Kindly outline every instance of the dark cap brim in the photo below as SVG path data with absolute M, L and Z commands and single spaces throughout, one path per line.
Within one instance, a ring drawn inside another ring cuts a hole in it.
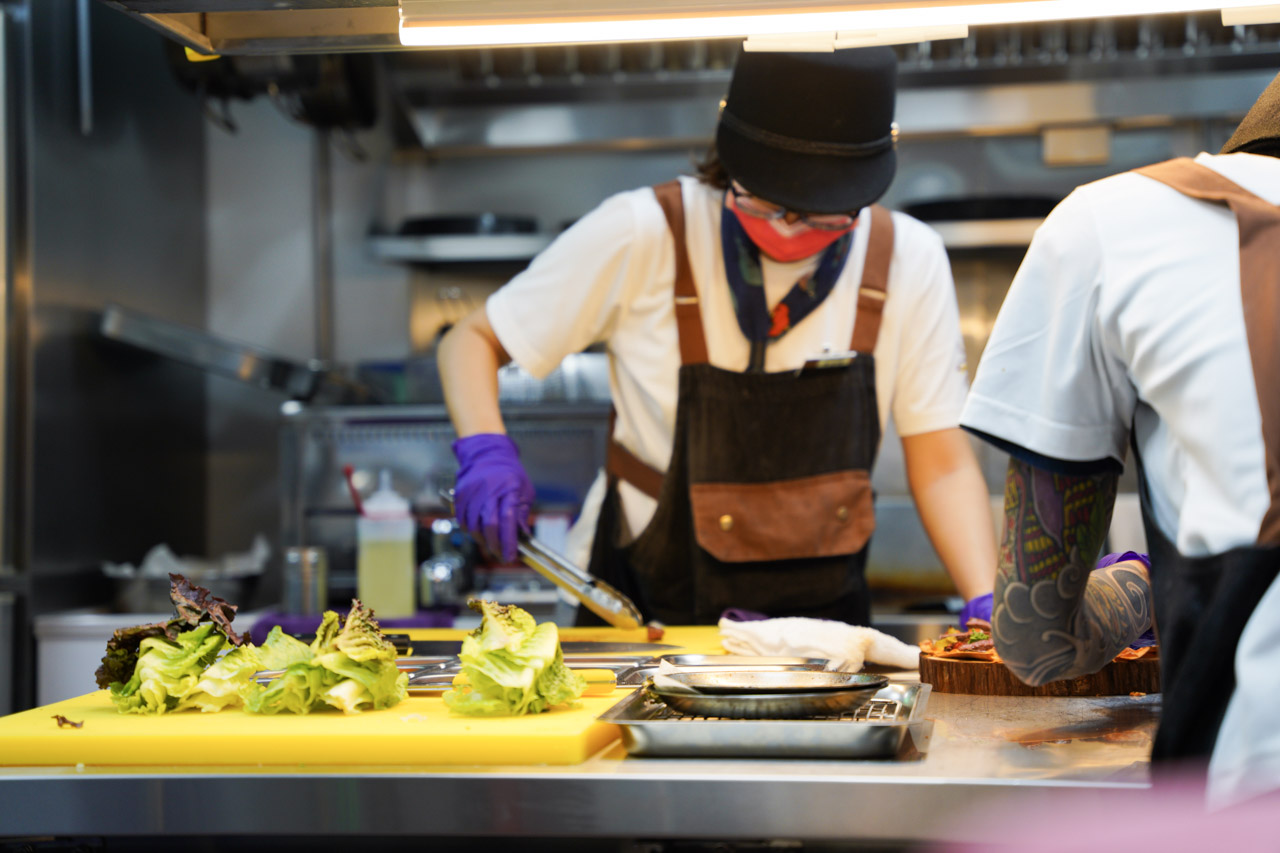
M 773 147 L 745 136 L 721 123 L 717 131 L 716 143 L 719 159 L 730 176 L 753 195 L 795 211 L 814 213 L 843 213 L 856 211 L 880 199 L 888 189 L 896 173 L 896 152 L 892 146 L 871 156 L 852 157 L 801 153 Z

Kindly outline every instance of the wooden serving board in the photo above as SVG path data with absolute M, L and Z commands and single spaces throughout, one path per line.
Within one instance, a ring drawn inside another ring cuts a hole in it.
M 989 695 L 1077 697 L 1159 693 L 1160 689 L 1159 678 L 1159 658 L 1151 653 L 1135 660 L 1112 662 L 1094 674 L 1032 687 L 1021 682 L 1003 663 L 934 657 L 920 653 L 920 680 L 933 686 L 935 692 L 946 693 Z

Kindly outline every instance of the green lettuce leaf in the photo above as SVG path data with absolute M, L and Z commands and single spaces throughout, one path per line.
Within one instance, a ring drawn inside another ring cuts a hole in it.
M 468 605 L 484 614 L 481 625 L 464 639 L 460 655 L 466 685 L 455 682 L 455 687 L 444 694 L 444 702 L 455 712 L 472 715 L 516 715 L 542 712 L 556 705 L 571 703 L 580 697 L 586 686 L 585 679 L 565 666 L 556 626 L 550 622 L 539 624 L 526 611 L 512 605 L 501 605 L 494 602 L 472 600 Z
M 136 666 L 132 677 L 125 684 L 113 683 L 109 689 L 112 700 L 122 713 L 160 714 L 180 709 L 183 703 L 196 688 L 205 669 L 213 663 L 226 640 L 212 622 L 205 622 L 192 630 L 180 633 L 171 641 L 164 637 L 149 637 L 141 641 Z
M 350 713 L 390 707 L 407 698 L 407 674 L 399 671 L 394 647 L 382 634 L 372 613 L 357 600 L 344 621 L 333 610 L 325 613 L 312 643 L 308 646 L 274 628 L 258 653 L 264 669 L 285 671 L 281 676 L 254 690 L 246 698 L 246 709 L 254 713 L 272 714 L 281 712 L 304 713 L 328 706 Z
M 254 679 L 255 673 L 263 668 L 255 648 L 249 645 L 231 650 L 202 672 L 194 688 L 175 710 L 197 708 L 203 712 L 214 712 L 226 708 L 243 706 L 248 696 L 259 689 Z
M 309 662 L 303 662 L 290 665 L 282 675 L 250 694 L 246 700 L 246 710 L 252 713 L 271 714 L 283 712 L 305 714 L 317 707 L 324 707 L 323 694 L 340 680 L 336 675 Z
M 258 647 L 257 652 L 261 665 L 260 669 L 272 671 L 287 669 L 290 665 L 311 660 L 314 656 L 314 652 L 309 645 L 283 632 L 279 625 L 273 627 L 262 646 Z
M 327 611 L 323 614 L 321 625 L 317 628 L 314 639 L 310 645 L 313 654 L 319 654 L 331 647 L 342 629 L 342 619 L 335 611 Z

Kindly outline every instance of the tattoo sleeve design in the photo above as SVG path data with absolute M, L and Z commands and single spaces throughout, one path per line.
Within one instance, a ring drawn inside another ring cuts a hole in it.
M 1151 624 L 1151 591 L 1146 569 L 1125 562 L 1096 572 L 1092 571 L 1109 525 L 1118 476 L 1113 474 L 1076 477 L 1054 474 L 1013 459 L 1006 480 L 1004 530 L 995 585 L 992 631 L 997 650 L 1009 668 L 1026 683 L 1036 685 L 1098 671 Z

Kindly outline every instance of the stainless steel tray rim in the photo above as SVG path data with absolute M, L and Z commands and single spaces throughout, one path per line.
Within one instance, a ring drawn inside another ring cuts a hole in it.
M 598 717 L 601 721 L 618 725 L 624 747 L 633 757 L 710 758 L 853 759 L 920 759 L 927 751 L 934 721 L 923 718 L 931 688 L 928 684 L 891 682 L 870 700 L 892 703 L 895 716 L 891 719 L 816 718 L 796 719 L 741 719 L 682 716 L 655 719 L 652 715 L 666 713 L 665 705 L 647 702 L 643 690 L 634 691 Z
M 838 694 L 845 697 L 854 692 L 878 691 L 889 683 L 887 676 L 867 673 L 834 671 L 790 670 L 697 667 L 663 674 L 673 682 L 695 690 L 699 695 L 733 697 L 751 700 L 775 697 L 815 698 L 822 694 Z M 691 694 L 654 685 L 652 691 L 662 696 L 686 696 Z

